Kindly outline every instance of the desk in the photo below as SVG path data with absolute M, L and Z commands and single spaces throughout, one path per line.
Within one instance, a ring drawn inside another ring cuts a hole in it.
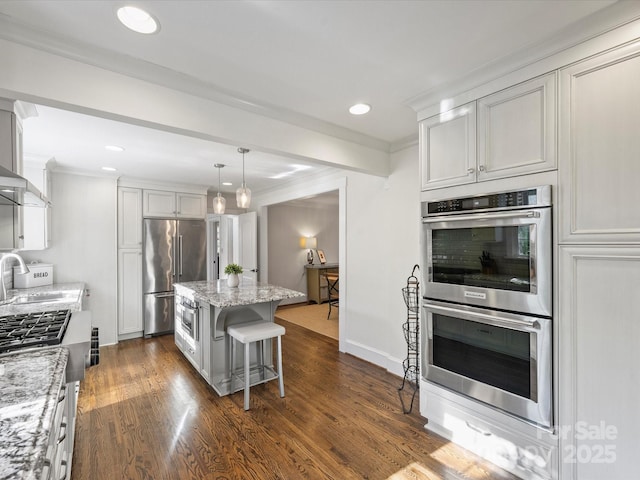
M 335 263 L 334 264 L 326 263 L 325 264 L 313 265 L 305 265 L 306 274 L 307 276 L 307 296 L 309 302 L 322 303 L 328 300 L 328 289 L 325 277 L 325 273 L 338 273 L 339 269 L 339 264 Z

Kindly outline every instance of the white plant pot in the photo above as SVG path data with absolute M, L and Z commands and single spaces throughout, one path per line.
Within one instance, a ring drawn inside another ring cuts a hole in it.
M 232 287 L 237 287 L 239 284 L 239 278 L 238 274 L 233 274 L 233 273 L 228 275 L 227 282 L 228 286 L 234 288 Z

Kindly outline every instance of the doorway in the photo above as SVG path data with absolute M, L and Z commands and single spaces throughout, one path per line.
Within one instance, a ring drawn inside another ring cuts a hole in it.
M 266 219 L 260 226 L 262 280 L 307 293 L 307 281 L 306 270 L 308 249 L 300 247 L 300 237 L 316 237 L 316 248 L 313 252 L 314 267 L 320 263 L 316 250 L 323 250 L 327 263 L 334 263 L 339 269 L 341 279 L 346 278 L 345 232 L 346 210 L 346 176 L 324 182 L 317 182 L 313 185 L 300 185 L 265 200 L 261 207 L 261 218 Z M 337 309 L 333 307 L 330 318 L 337 322 L 339 351 L 343 351 L 343 334 L 347 320 L 346 316 L 347 286 L 343 279 L 340 289 L 340 303 Z M 312 303 L 309 309 L 322 310 L 318 316 L 327 319 L 329 304 L 321 301 L 319 305 Z M 281 309 L 296 308 L 288 306 L 283 302 Z M 296 305 L 304 309 L 306 302 Z

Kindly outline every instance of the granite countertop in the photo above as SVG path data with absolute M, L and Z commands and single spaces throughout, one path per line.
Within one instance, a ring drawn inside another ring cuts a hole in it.
M 37 479 L 41 476 L 61 387 L 65 382 L 65 371 L 69 353 L 67 349 L 62 347 L 38 347 L 0 355 L 0 470 L 2 478 L 23 479 Z
M 177 293 L 184 289 L 190 292 L 197 301 L 205 302 L 220 308 L 254 304 L 305 296 L 304 293 L 277 286 L 259 282 L 250 282 L 244 279 L 238 287 L 227 287 L 226 280 L 210 281 L 198 281 L 173 284 Z
M 0 306 L 0 316 L 11 315 L 34 312 L 57 310 L 69 310 L 76 313 L 82 309 L 82 295 L 86 284 L 79 282 L 75 283 L 61 283 L 24 289 L 12 289 L 7 291 L 7 299 L 15 299 L 17 296 L 26 295 L 51 294 L 62 293 L 68 294 L 69 298 L 62 301 L 47 301 L 28 303 L 13 303 L 9 302 Z

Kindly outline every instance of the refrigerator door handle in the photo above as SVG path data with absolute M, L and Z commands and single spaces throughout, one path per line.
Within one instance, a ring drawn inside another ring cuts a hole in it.
M 176 278 L 176 265 L 177 261 L 176 252 L 176 238 L 174 235 L 172 245 L 172 259 L 173 263 L 172 270 L 172 276 Z
M 180 255 L 179 264 L 179 275 L 182 276 L 183 272 L 183 263 L 182 265 L 183 257 L 183 236 L 179 234 L 179 257 Z
M 169 292 L 171 293 L 154 294 L 155 297 L 158 298 L 165 298 L 174 297 L 174 292 Z

